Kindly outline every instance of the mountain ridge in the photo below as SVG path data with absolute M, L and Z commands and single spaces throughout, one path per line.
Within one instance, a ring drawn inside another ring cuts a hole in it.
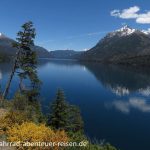
M 15 43 L 16 41 L 8 37 L 2 33 L 0 33 L 0 58 L 3 59 L 5 58 L 3 57 L 7 57 L 8 60 L 15 56 L 17 49 L 12 46 L 12 43 Z M 47 49 L 44 48 L 40 46 L 35 45 L 31 47 L 34 51 L 36 51 L 38 57 L 41 58 L 50 57 L 50 55 Z
M 81 60 L 92 61 L 96 61 L 106 63 L 126 64 L 127 63 L 136 65 L 140 64 L 143 65 L 147 63 L 150 64 L 149 57 L 150 59 L 150 34 L 144 32 L 136 29 L 133 29 L 127 26 L 124 27 L 120 29 L 109 33 L 97 43 L 94 47 L 87 51 L 81 56 Z
M 51 51 L 49 52 L 51 56 L 51 58 L 64 59 L 79 59 L 81 54 L 84 53 L 82 51 L 68 50 L 53 50 L 55 51 Z

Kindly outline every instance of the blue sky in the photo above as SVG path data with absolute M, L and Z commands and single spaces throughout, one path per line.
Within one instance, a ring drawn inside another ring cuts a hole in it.
M 94 46 L 106 33 L 119 28 L 124 24 L 128 24 L 130 26 L 134 28 L 142 29 L 146 29 L 150 28 L 150 0 L 0 0 L 0 8 L 1 12 L 0 17 L 0 31 L 6 35 L 14 39 L 16 38 L 16 33 L 20 28 L 23 23 L 29 20 L 33 21 L 37 31 L 35 43 L 46 48 L 49 50 L 64 49 L 68 49 L 81 50 L 88 49 Z

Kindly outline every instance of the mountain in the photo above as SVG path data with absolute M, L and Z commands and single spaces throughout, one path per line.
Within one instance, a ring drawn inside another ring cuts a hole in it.
M 51 51 L 49 52 L 51 57 L 51 58 L 66 59 L 78 59 L 80 56 L 82 52 L 82 51 L 67 50 L 54 50 L 56 51 Z
M 135 29 L 133 29 L 127 26 L 124 26 L 124 27 L 118 30 L 109 33 L 92 48 L 84 53 L 81 58 L 83 60 L 92 61 L 96 61 L 106 63 L 126 64 L 141 65 L 150 64 L 150 32 L 142 31 Z
M 12 43 L 16 42 L 16 41 L 8 37 L 1 33 L 0 34 L 0 61 L 2 61 L 6 59 L 7 60 L 12 58 L 10 57 L 14 57 L 16 53 L 16 48 L 14 48 L 12 47 Z M 36 46 L 36 45 L 32 47 L 33 50 L 37 52 L 37 56 L 41 58 L 50 57 L 49 53 L 45 48 L 38 46 Z
M 6 37 L 4 34 L 0 33 L 0 53 L 3 54 L 1 53 L 6 54 L 9 56 L 10 55 L 14 55 L 15 54 L 14 49 L 13 47 L 12 49 L 12 43 L 16 42 L 10 38 Z
M 36 46 L 36 44 L 33 48 L 34 51 L 36 51 L 38 57 L 41 58 L 50 58 L 51 57 L 49 51 L 46 49 L 40 46 Z

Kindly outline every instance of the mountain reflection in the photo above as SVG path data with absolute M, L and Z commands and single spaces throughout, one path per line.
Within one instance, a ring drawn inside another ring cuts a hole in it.
M 0 63 L 0 80 L 2 80 L 3 76 L 7 75 L 6 74 L 10 73 L 12 65 L 12 63 Z
M 78 61 L 77 60 L 69 59 L 50 59 L 46 58 L 48 59 L 44 58 L 46 59 L 43 58 L 41 59 L 39 59 L 38 62 L 38 67 L 41 67 L 50 63 L 51 64 L 57 66 L 66 66 L 70 67 L 74 66 L 79 65 Z
M 138 90 L 139 93 L 144 96 L 150 96 L 150 86 L 149 86 L 145 89 L 142 88 Z
M 123 66 L 111 65 L 104 65 L 96 63 L 86 63 L 85 65 L 88 70 L 101 82 L 103 86 L 107 88 L 117 95 L 121 96 L 126 95 L 128 95 L 133 92 L 137 92 L 145 96 L 149 96 L 150 94 L 150 69 L 148 68 L 140 68 Z
M 97 63 L 81 63 L 77 61 L 73 60 L 65 60 L 45 59 L 40 59 L 38 62 L 38 69 L 39 69 L 44 66 L 46 66 L 50 64 L 57 68 L 58 67 L 60 66 L 65 67 L 72 68 L 77 66 L 82 67 L 84 71 L 90 71 L 103 86 L 108 89 L 113 93 L 117 95 L 118 96 L 122 96 L 131 94 L 136 92 L 142 95 L 143 96 L 150 96 L 150 69 L 142 67 L 143 68 L 129 67 L 125 66 L 109 65 L 104 65 Z M 4 63 L 0 64 L 0 79 L 2 79 L 2 76 L 6 76 L 11 70 L 11 68 L 12 64 L 8 63 Z
M 42 58 L 44 59 L 39 59 L 38 61 L 37 68 L 38 68 L 48 65 L 49 63 L 55 65 L 56 67 L 60 65 L 63 66 L 72 67 L 78 65 L 79 65 L 76 60 L 61 60 L 57 59 L 59 60 L 55 59 L 46 59 Z M 7 62 L 9 63 L 5 62 L 7 63 L 0 63 L 0 79 L 1 81 L 3 74 L 5 77 L 7 73 L 8 74 L 10 73 L 12 68 L 13 62 Z

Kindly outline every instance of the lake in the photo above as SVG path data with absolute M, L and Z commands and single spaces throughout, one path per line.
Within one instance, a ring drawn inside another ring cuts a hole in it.
M 56 90 L 61 87 L 65 92 L 66 99 L 71 103 L 79 106 L 84 120 L 85 132 L 87 136 L 94 140 L 96 139 L 101 142 L 103 141 L 109 142 L 113 145 L 122 150 L 146 150 L 150 149 L 150 81 L 150 69 L 146 68 L 134 68 L 122 66 L 108 65 L 103 65 L 96 63 L 80 63 L 74 60 L 59 60 L 41 59 L 38 64 L 38 71 L 39 77 L 42 82 L 41 94 L 42 100 L 42 107 L 45 114 L 48 110 L 48 106 L 51 101 L 55 98 Z M 6 64 L 0 64 L 0 79 L 2 90 L 7 80 L 11 69 L 11 64 L 4 63 Z M 12 97 L 13 93 L 17 90 L 18 86 L 17 82 L 18 78 L 15 77 L 12 83 L 9 97 Z

